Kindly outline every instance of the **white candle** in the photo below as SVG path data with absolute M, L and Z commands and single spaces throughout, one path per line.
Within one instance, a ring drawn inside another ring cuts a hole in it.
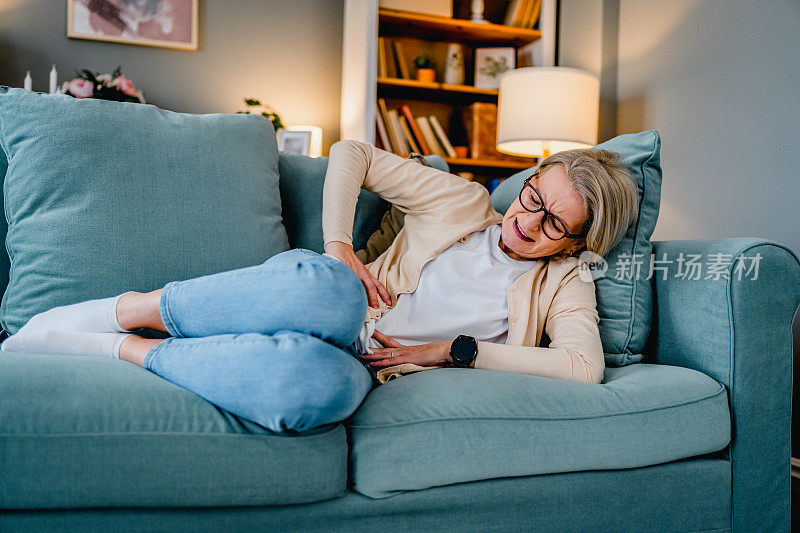
M 57 87 L 57 72 L 54 64 L 50 70 L 49 87 L 49 93 L 52 94 L 56 93 Z
M 32 90 L 32 79 L 28 70 L 27 72 L 24 81 L 24 89 L 28 90 Z

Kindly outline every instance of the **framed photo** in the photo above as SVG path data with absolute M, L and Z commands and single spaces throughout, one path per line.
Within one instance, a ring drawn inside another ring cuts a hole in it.
M 198 41 L 198 0 L 67 0 L 67 37 L 74 38 L 190 50 L 196 50 Z
M 475 87 L 483 89 L 499 89 L 499 79 L 502 74 L 508 71 L 516 68 L 516 50 L 512 47 L 493 47 L 489 48 L 475 48 Z
M 278 139 L 278 147 L 279 151 L 283 151 L 288 153 L 302 155 L 309 155 L 312 133 L 309 131 L 291 131 L 284 129 L 282 129 Z

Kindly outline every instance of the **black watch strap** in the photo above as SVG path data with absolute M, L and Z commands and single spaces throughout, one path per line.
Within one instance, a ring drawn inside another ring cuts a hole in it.
M 474 337 L 465 335 L 459 335 L 451 344 L 450 354 L 452 361 L 454 367 L 468 368 L 477 355 L 477 342 Z

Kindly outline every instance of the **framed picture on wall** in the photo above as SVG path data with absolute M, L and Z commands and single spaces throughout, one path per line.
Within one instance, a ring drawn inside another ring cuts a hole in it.
M 190 50 L 196 50 L 198 41 L 198 0 L 67 0 L 67 37 L 74 38 Z
M 514 47 L 492 47 L 490 48 L 475 48 L 475 71 L 474 84 L 476 88 L 487 89 L 499 89 L 499 80 L 501 75 L 508 71 L 516 68 L 516 52 Z
M 285 129 L 281 129 L 278 136 L 278 147 L 279 151 L 283 151 L 288 153 L 302 155 L 309 155 L 312 134 L 311 131 L 290 131 Z

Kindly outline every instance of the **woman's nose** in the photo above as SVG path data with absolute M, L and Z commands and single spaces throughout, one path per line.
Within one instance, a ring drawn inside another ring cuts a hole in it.
M 541 220 L 542 220 L 543 212 L 539 212 L 535 213 L 525 212 L 522 216 L 518 218 L 518 223 L 524 232 L 536 232 L 540 230 Z

